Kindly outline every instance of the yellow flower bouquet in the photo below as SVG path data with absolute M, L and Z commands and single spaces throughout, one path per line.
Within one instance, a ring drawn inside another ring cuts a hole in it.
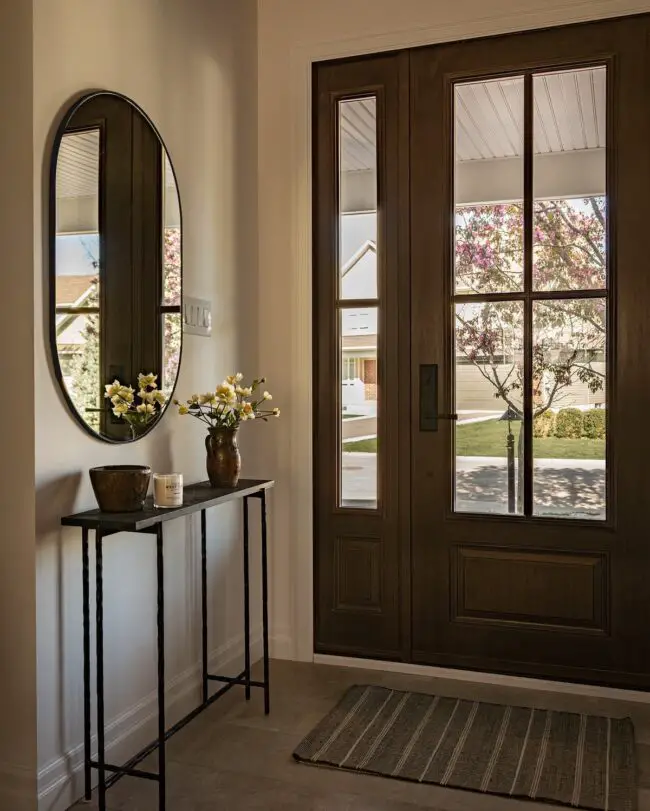
M 158 418 L 167 400 L 166 395 L 157 387 L 157 375 L 139 373 L 138 378 L 138 391 L 136 392 L 133 387 L 124 385 L 117 379 L 105 386 L 105 397 L 111 401 L 113 414 L 126 421 L 129 425 L 133 438 L 144 432 L 149 425 Z
M 186 402 L 175 401 L 179 414 L 192 416 L 204 423 L 209 431 L 205 441 L 207 454 L 207 471 L 211 485 L 216 488 L 233 488 L 237 486 L 241 469 L 241 459 L 237 442 L 237 433 L 241 423 L 257 419 L 267 421 L 269 417 L 280 417 L 280 409 L 265 407 L 273 397 L 268 391 L 260 389 L 265 382 L 265 378 L 254 379 L 249 386 L 243 385 L 243 375 L 238 373 L 226 377 L 214 390 L 204 394 L 193 394 Z

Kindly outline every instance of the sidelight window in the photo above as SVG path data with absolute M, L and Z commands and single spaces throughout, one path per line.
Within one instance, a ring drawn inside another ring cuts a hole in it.
M 340 393 L 339 426 L 339 506 L 349 508 L 376 509 L 378 499 L 378 385 L 378 340 L 380 321 L 380 303 L 378 294 L 377 241 L 377 146 L 376 98 L 371 97 L 338 101 L 338 137 L 339 159 L 338 186 L 338 277 L 337 314 L 339 342 L 338 384 Z

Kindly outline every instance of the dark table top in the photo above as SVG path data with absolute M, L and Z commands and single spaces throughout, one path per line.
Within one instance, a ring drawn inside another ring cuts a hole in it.
M 220 489 L 211 487 L 210 482 L 203 482 L 184 487 L 182 506 L 170 508 L 154 508 L 152 496 L 146 499 L 143 511 L 124 513 L 108 513 L 95 509 L 63 517 L 61 521 L 61 525 L 114 531 L 139 531 L 163 522 L 191 514 L 195 512 L 225 503 L 232 500 L 245 497 L 273 487 L 275 481 L 271 480 L 241 479 L 235 489 Z

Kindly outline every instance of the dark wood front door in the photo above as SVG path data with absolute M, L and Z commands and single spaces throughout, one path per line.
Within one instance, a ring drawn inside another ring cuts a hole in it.
M 452 44 L 320 66 L 315 69 L 315 521 L 316 651 L 635 686 L 650 685 L 650 659 L 648 642 L 650 539 L 644 520 L 649 480 L 642 461 L 650 456 L 650 434 L 645 430 L 643 412 L 648 375 L 650 276 L 645 270 L 645 199 L 650 183 L 650 106 L 641 89 L 647 85 L 649 17 L 641 17 Z

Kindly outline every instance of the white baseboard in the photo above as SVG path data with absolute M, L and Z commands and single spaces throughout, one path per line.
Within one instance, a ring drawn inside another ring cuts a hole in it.
M 157 733 L 157 692 L 153 691 L 138 703 L 107 723 L 105 735 L 107 760 L 118 763 L 125 761 L 155 738 Z M 38 772 L 38 811 L 63 811 L 68 808 L 83 795 L 83 741 L 61 756 L 44 765 Z M 184 716 L 200 703 L 201 691 L 201 664 L 197 662 L 166 684 L 166 717 L 169 726 Z M 230 640 L 209 655 L 209 671 L 227 674 L 243 667 L 244 639 L 242 635 Z M 261 628 L 253 630 L 251 646 L 251 657 L 254 662 L 262 657 Z M 96 757 L 96 735 L 92 735 L 92 757 Z M 93 769 L 93 779 L 97 775 Z
M 270 640 L 270 653 L 272 658 L 286 660 L 295 660 L 295 647 L 293 638 L 288 630 L 283 633 L 274 633 Z
M 413 664 L 391 661 L 375 660 L 333 655 L 315 654 L 313 661 L 318 664 L 391 672 L 483 685 L 487 684 L 517 689 L 574 696 L 585 700 L 585 712 L 598 713 L 597 701 L 608 702 L 608 713 L 618 712 L 622 715 L 631 717 L 634 723 L 637 744 L 650 745 L 650 692 L 624 689 L 579 683 L 562 682 L 536 678 Z

